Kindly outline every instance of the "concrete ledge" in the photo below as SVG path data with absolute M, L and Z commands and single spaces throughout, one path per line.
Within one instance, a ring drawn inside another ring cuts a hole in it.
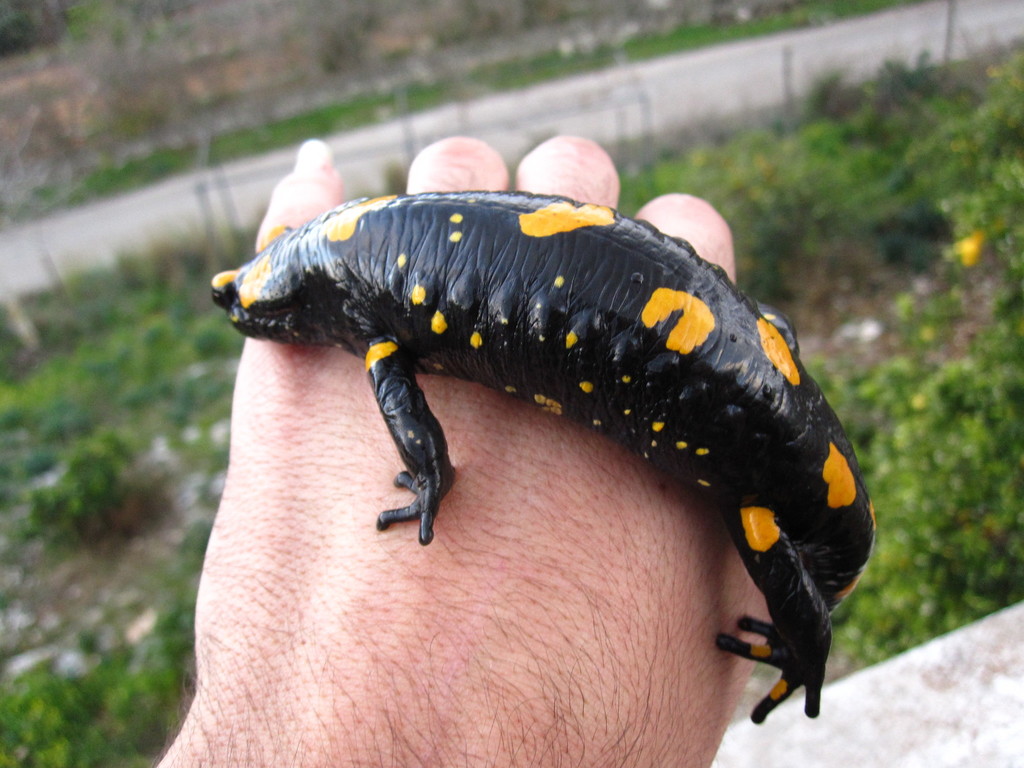
M 756 726 L 748 721 L 734 723 L 728 730 L 714 764 L 717 768 L 847 766 L 890 768 L 946 768 L 972 766 L 991 768 L 1024 768 L 1024 659 L 1021 651 L 1024 638 L 1024 602 L 825 687 L 821 717 L 809 721 L 802 713 L 803 697 L 797 695 L 770 715 L 764 725 Z

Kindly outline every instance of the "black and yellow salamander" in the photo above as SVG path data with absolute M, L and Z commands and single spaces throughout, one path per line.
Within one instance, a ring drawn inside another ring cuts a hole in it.
M 739 293 L 722 270 L 698 257 L 690 245 L 606 207 L 523 193 L 481 192 L 383 197 L 349 203 L 273 240 L 249 265 L 213 277 L 213 297 L 243 334 L 287 343 L 340 346 L 362 356 L 381 411 L 406 468 L 395 481 L 416 495 L 407 507 L 382 512 L 376 527 L 418 519 L 420 543 L 429 544 L 438 507 L 454 481 L 444 434 L 417 384 L 416 373 L 439 373 L 480 383 L 581 423 L 617 441 L 664 471 L 711 494 L 754 582 L 765 595 L 772 623 L 743 618 L 738 627 L 765 637 L 754 645 L 722 633 L 716 640 L 721 649 L 781 668 L 782 678 L 752 712 L 757 723 L 802 684 L 806 689 L 805 712 L 816 716 L 831 639 L 830 611 L 853 590 L 873 546 L 875 519 L 853 451 L 835 414 L 798 359 L 796 337 L 785 318 Z

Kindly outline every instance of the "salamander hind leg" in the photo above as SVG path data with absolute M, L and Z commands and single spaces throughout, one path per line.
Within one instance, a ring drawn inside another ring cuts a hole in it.
M 746 616 L 738 621 L 738 628 L 764 637 L 763 643 L 749 643 L 728 634 L 720 634 L 715 642 L 720 649 L 752 660 L 769 664 L 781 670 L 782 676 L 770 692 L 754 709 L 751 718 L 756 724 L 762 722 L 771 711 L 801 686 L 805 687 L 805 713 L 812 718 L 818 716 L 826 663 L 831 643 L 831 622 L 828 608 L 796 546 L 776 524 L 772 511 L 762 507 L 746 507 L 741 510 L 738 519 L 729 522 L 729 527 L 749 573 L 764 594 L 772 624 Z
M 427 405 L 424 395 L 416 382 L 412 360 L 402 352 L 394 341 L 385 339 L 370 345 L 366 358 L 366 366 L 382 416 L 407 469 L 396 476 L 395 485 L 409 490 L 416 494 L 414 501 L 406 507 L 386 510 L 378 516 L 377 530 L 384 530 L 394 523 L 420 520 L 419 541 L 425 546 L 433 539 L 433 524 L 441 501 L 453 484 L 454 476 L 443 431 Z
M 765 643 L 748 643 L 728 634 L 719 634 L 716 640 L 718 648 L 754 661 L 767 663 L 781 670 L 782 676 L 769 693 L 756 706 L 751 715 L 752 721 L 759 724 L 765 720 L 768 714 L 805 683 L 802 670 L 796 662 L 788 646 L 772 624 L 760 621 L 750 617 L 743 617 L 737 623 L 740 630 L 763 635 Z M 806 713 L 812 717 L 817 716 L 820 703 L 820 685 L 813 685 L 807 685 Z

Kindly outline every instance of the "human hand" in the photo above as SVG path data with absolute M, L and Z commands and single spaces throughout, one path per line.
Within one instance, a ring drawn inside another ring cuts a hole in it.
M 381 510 L 403 504 L 406 492 L 390 484 L 400 462 L 374 402 L 362 361 L 340 350 L 287 346 L 247 339 L 236 384 L 229 475 L 203 570 L 196 617 L 197 687 L 192 706 L 162 765 L 478 765 L 708 765 L 751 665 L 714 648 L 714 635 L 741 615 L 764 613 L 763 605 L 714 509 L 611 441 L 510 398 L 462 381 L 422 376 L 420 384 L 446 433 L 458 477 L 437 518 L 434 544 L 420 548 L 413 525 L 377 532 L 372 524 Z M 608 155 L 590 142 L 562 137 L 538 146 L 519 166 L 515 187 L 613 206 L 618 202 L 618 179 Z M 410 168 L 409 192 L 503 189 L 509 178 L 496 152 L 473 139 L 451 139 L 425 149 Z M 264 243 L 280 225 L 295 226 L 342 201 L 342 183 L 315 144 L 304 149 L 297 170 L 277 187 L 259 237 Z M 727 226 L 705 202 L 675 194 L 654 200 L 638 213 L 664 231 L 688 238 L 702 255 L 732 270 L 732 248 Z

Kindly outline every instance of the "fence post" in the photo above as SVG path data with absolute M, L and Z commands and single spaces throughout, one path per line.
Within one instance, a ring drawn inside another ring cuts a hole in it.
M 782 50 L 783 99 L 784 118 L 782 123 L 787 131 L 792 131 L 796 126 L 797 119 L 795 113 L 795 98 L 793 82 L 793 51 L 791 46 L 785 45 Z
M 401 122 L 405 154 L 407 159 L 407 166 L 411 164 L 416 154 L 416 137 L 409 106 L 408 91 L 408 86 L 402 84 L 397 90 L 395 94 L 396 111 Z
M 947 0 L 947 8 L 945 38 L 943 57 L 943 63 L 948 64 L 952 58 L 955 38 L 956 16 L 956 0 Z

